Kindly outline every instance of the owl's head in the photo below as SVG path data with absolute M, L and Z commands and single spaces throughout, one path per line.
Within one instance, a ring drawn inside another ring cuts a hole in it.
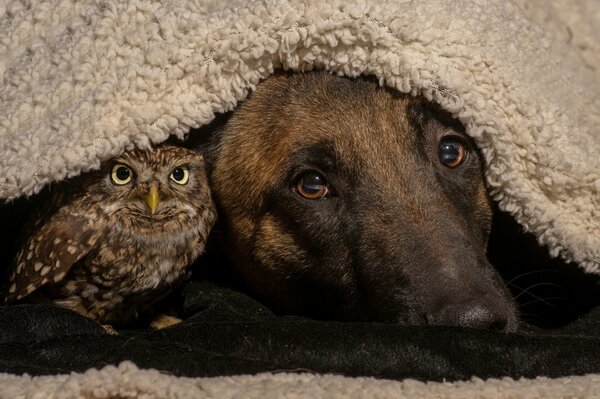
M 203 157 L 197 152 L 177 146 L 165 145 L 149 150 L 135 150 L 123 153 L 121 156 L 106 163 L 92 185 L 96 185 L 99 190 L 89 190 L 97 193 L 95 203 L 114 221 L 134 230 L 142 231 L 159 229 L 166 232 L 178 229 L 187 224 L 193 223 L 209 208 L 213 207 L 208 184 Z

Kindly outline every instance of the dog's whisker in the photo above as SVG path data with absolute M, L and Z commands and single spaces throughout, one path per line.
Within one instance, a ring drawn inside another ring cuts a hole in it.
M 537 314 L 529 313 L 519 313 L 519 320 L 520 318 L 519 327 L 520 327 L 526 324 L 526 322 L 536 322 L 543 325 L 543 324 L 547 324 L 547 320 L 543 317 Z
M 534 302 L 538 301 L 546 304 L 553 307 L 557 307 L 558 306 L 549 303 L 543 298 L 540 297 L 528 291 L 538 285 L 545 285 L 545 283 L 541 283 L 531 286 L 516 296 L 515 295 L 515 300 L 519 298 L 521 296 L 526 293 L 530 296 L 537 299 Z M 524 304 L 523 304 L 519 306 L 524 306 Z M 516 287 L 520 289 L 522 288 L 518 287 Z M 553 298 L 549 298 L 547 299 L 551 299 Z
M 557 305 L 549 302 L 547 301 L 554 300 L 562 300 L 566 301 L 568 299 L 564 297 L 550 297 L 548 298 L 543 298 L 545 299 L 538 298 L 528 302 L 520 304 L 521 307 L 527 306 L 532 304 L 541 302 L 549 306 L 557 308 L 559 306 Z
M 542 282 L 540 283 L 534 284 L 525 289 L 522 288 L 516 285 L 511 283 L 510 286 L 522 291 L 519 294 L 515 296 L 515 299 L 517 299 L 524 294 L 527 293 L 530 295 L 535 297 L 536 296 L 528 291 L 532 290 L 534 288 L 542 286 L 549 286 L 561 289 L 562 291 L 566 292 L 567 290 L 563 287 L 554 283 Z
M 552 272 L 556 273 L 558 272 L 557 270 L 549 269 L 543 269 L 539 270 L 536 270 L 523 273 L 513 278 L 507 282 L 505 283 L 508 284 L 509 284 L 513 282 L 518 279 L 528 275 L 539 273 L 548 272 Z

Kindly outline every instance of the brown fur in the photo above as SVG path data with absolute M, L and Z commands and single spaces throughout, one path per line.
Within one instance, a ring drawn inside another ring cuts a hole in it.
M 480 155 L 459 124 L 423 100 L 381 88 L 372 80 L 342 78 L 322 73 L 301 74 L 276 74 L 264 81 L 222 126 L 210 148 L 209 164 L 211 185 L 219 209 L 226 250 L 246 288 L 271 306 L 283 312 L 307 314 L 315 317 L 356 320 L 394 320 L 412 323 L 449 324 L 505 329 L 517 326 L 514 305 L 500 278 L 484 257 L 491 221 L 491 209 L 484 182 Z M 331 198 L 308 200 L 294 192 L 294 177 L 306 170 L 316 170 L 325 176 L 333 189 Z M 442 165 L 437 157 L 440 138 L 449 135 L 460 136 L 469 146 L 469 152 L 463 165 L 454 170 Z

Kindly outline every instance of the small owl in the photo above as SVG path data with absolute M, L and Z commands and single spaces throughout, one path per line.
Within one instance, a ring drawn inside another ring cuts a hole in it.
M 151 311 L 151 306 L 166 295 L 189 274 L 190 265 L 203 252 L 207 238 L 216 218 L 215 206 L 211 198 L 202 156 L 191 150 L 166 144 L 151 150 L 136 150 L 128 152 L 102 166 L 101 170 L 77 177 L 51 193 L 49 203 L 33 225 L 31 231 L 18 252 L 8 287 L 7 303 L 22 300 L 29 302 L 49 302 L 73 310 L 102 324 L 123 325 Z

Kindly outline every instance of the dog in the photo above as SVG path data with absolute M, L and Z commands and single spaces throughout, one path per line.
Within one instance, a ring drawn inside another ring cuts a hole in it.
M 417 325 L 446 325 L 512 331 L 518 327 L 517 306 L 499 275 L 486 258 L 486 246 L 491 227 L 492 205 L 486 192 L 482 157 L 460 123 L 424 98 L 411 96 L 380 86 L 375 79 L 340 77 L 323 72 L 281 73 L 268 76 L 237 108 L 214 127 L 209 143 L 201 148 L 206 154 L 209 180 L 218 209 L 222 246 L 230 261 L 231 269 L 246 291 L 279 313 L 303 315 L 319 319 L 396 322 Z

